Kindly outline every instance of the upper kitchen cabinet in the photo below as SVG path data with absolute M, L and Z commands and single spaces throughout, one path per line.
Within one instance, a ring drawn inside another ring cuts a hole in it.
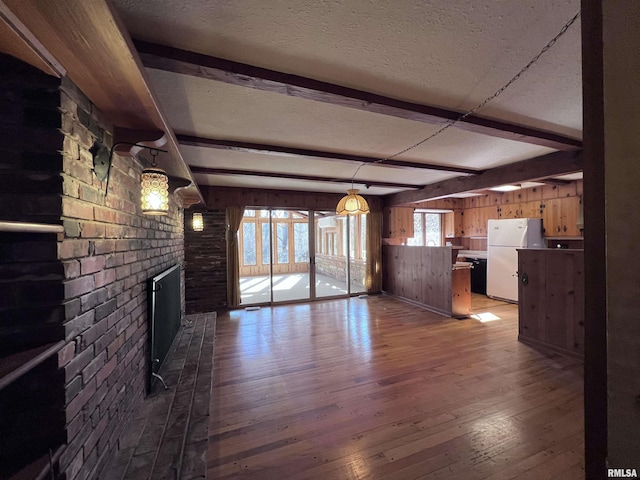
M 487 237 L 487 224 L 489 219 L 499 219 L 498 206 L 486 206 L 488 207 L 483 207 L 467 209 L 464 212 L 462 218 L 462 236 L 467 237 Z
M 445 238 L 463 237 L 463 215 L 461 210 L 454 210 L 456 211 L 448 212 L 443 214 L 443 230 Z
M 581 198 L 576 195 L 571 197 L 567 197 L 544 200 L 541 205 L 544 235 L 548 237 L 578 237 L 583 236 L 578 224 L 581 205 Z
M 385 208 L 383 214 L 383 238 L 412 238 L 414 235 L 414 221 L 413 217 L 414 209 L 410 207 L 392 207 L 388 208 Z

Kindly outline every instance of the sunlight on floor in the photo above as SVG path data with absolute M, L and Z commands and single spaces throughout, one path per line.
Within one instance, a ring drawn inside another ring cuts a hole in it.
M 288 290 L 293 288 L 302 280 L 303 276 L 301 275 L 290 275 L 283 277 L 276 282 L 274 278 L 273 290 Z M 308 289 L 308 282 L 306 287 Z
M 472 314 L 470 317 L 474 319 L 478 320 L 482 323 L 484 323 L 501 319 L 502 318 L 490 312 L 482 312 L 484 313 Z

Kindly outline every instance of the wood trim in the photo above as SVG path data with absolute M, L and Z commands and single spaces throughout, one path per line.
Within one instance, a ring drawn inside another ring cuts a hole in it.
M 603 0 L 581 0 L 583 87 L 583 116 L 585 145 L 584 194 L 583 198 L 585 217 L 584 249 L 585 263 L 585 343 L 584 366 L 585 449 L 585 479 L 600 478 L 607 467 L 608 441 L 607 318 L 606 267 L 605 176 L 604 97 Z
M 456 128 L 480 134 L 543 146 L 559 150 L 573 151 L 582 148 L 582 141 L 552 133 L 472 115 L 459 119 L 463 113 L 426 105 L 414 103 L 304 77 L 263 68 L 149 42 L 134 39 L 134 43 L 145 66 L 172 72 L 280 94 L 322 102 L 439 126 L 443 126 L 453 121 L 457 121 Z
M 57 0 L 53 2 L 26 2 L 22 0 L 3 0 L 6 7 L 49 52 L 66 71 L 68 76 L 110 122 L 121 127 L 142 130 L 160 130 L 166 134 L 168 155 L 158 157 L 158 164 L 170 175 L 194 180 L 180 152 L 177 140 L 152 90 L 144 67 L 125 27 L 111 3 L 103 0 L 97 1 L 79 2 L 75 0 Z M 204 200 L 195 184 L 179 194 L 184 198 Z
M 11 54 L 50 75 L 59 77 L 60 78 L 66 75 L 66 71 L 51 54 L 10 10 L 1 0 L 0 3 L 0 36 L 3 46 L 2 51 Z
M 486 189 L 498 185 L 531 181 L 559 175 L 581 171 L 583 167 L 583 158 L 582 151 L 576 152 L 556 152 L 546 155 L 494 168 L 475 176 L 453 178 L 425 186 L 421 190 L 400 192 L 384 197 L 383 203 L 385 207 L 414 203 L 457 193 Z
M 178 134 L 176 136 L 179 142 L 184 145 L 203 147 L 221 150 L 245 152 L 271 155 L 275 153 L 305 157 L 313 157 L 328 160 L 348 161 L 369 164 L 377 164 L 381 166 L 390 166 L 403 168 L 435 170 L 468 174 L 472 175 L 482 173 L 483 170 L 473 169 L 455 166 L 377 158 L 333 152 L 289 147 L 277 145 L 270 145 L 208 138 Z
M 357 184 L 368 186 L 411 189 L 412 188 L 420 188 L 419 185 L 404 184 L 388 182 L 384 182 L 369 180 L 363 180 L 359 179 L 354 181 L 350 178 L 342 178 L 292 174 L 286 173 L 249 170 L 242 170 L 218 168 L 213 168 L 194 166 L 190 166 L 191 170 L 194 174 L 217 175 L 228 175 L 251 176 L 291 179 L 302 180 L 307 180 L 316 182 L 337 183 L 343 183 L 348 185 Z

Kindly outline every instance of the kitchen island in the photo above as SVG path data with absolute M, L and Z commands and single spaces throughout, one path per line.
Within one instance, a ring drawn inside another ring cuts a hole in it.
M 577 249 L 569 249 L 548 248 L 546 249 L 518 249 L 519 292 L 519 333 L 518 338 L 521 342 L 580 358 L 584 352 L 584 251 Z
M 404 299 L 430 310 L 450 317 L 463 318 L 469 315 L 471 300 L 470 278 L 471 262 L 456 262 L 457 250 L 451 246 L 443 247 L 430 247 L 383 245 L 383 264 L 385 268 L 383 274 L 383 292 Z

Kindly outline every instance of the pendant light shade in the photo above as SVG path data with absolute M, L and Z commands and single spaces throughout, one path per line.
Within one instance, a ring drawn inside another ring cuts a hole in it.
M 347 195 L 340 200 L 336 208 L 336 213 L 340 215 L 351 215 L 368 214 L 370 210 L 366 201 L 362 196 L 358 195 L 359 189 L 347 189 Z
M 168 212 L 168 177 L 166 173 L 163 169 L 156 167 L 151 167 L 143 170 L 141 177 L 141 205 L 143 213 L 149 215 L 166 215 Z
M 199 232 L 204 230 L 204 226 L 202 213 L 197 212 L 192 214 L 192 226 L 193 230 Z

